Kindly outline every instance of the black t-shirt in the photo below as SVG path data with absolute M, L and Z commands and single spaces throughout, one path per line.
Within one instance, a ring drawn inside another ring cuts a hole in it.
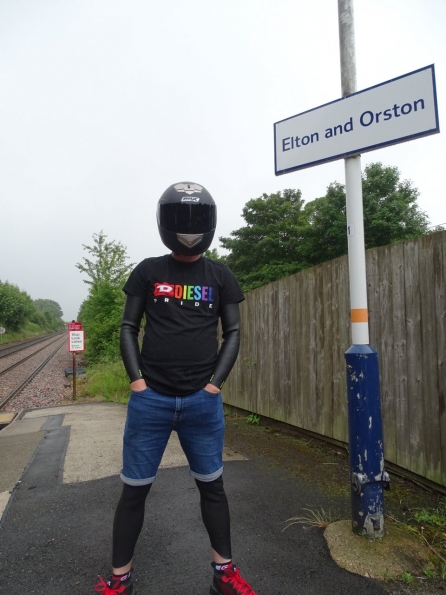
M 135 267 L 123 289 L 128 294 L 146 298 L 146 323 L 141 356 L 141 372 L 148 385 L 155 390 L 164 394 L 180 396 L 190 394 L 204 387 L 212 376 L 217 357 L 218 345 L 217 330 L 220 306 L 243 301 L 244 297 L 241 289 L 233 274 L 226 265 L 202 257 L 193 263 L 184 263 L 176 260 L 170 254 L 160 257 L 147 258 Z

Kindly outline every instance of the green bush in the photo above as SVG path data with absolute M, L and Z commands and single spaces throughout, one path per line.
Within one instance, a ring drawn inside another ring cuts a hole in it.
M 82 303 L 78 318 L 83 324 L 85 332 L 86 354 L 87 360 L 91 363 L 97 363 L 103 360 L 114 360 L 120 356 L 119 343 L 120 326 L 125 299 L 125 295 L 120 288 L 114 287 L 105 281 L 97 283 L 91 287 L 89 297 Z
M 12 331 L 17 331 L 21 329 L 25 323 L 25 321 L 31 317 L 35 310 L 32 300 L 26 292 L 22 291 L 15 285 L 5 282 L 0 282 L 0 325 Z

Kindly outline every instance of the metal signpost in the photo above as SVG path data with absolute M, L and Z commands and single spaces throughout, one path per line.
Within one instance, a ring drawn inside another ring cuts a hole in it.
M 362 192 L 361 161 L 359 153 L 439 132 L 434 66 L 429 66 L 357 93 L 353 12 L 353 0 L 338 0 L 342 90 L 343 98 L 276 123 L 274 127 L 275 145 L 275 174 L 279 175 L 341 158 L 345 159 L 347 223 L 352 345 L 345 355 L 346 363 L 349 427 L 352 516 L 353 533 L 373 539 L 382 537 L 384 533 L 383 489 L 389 486 L 389 477 L 384 467 L 384 457 L 378 360 L 377 352 L 369 345 L 369 337 Z
M 6 329 L 5 328 L 0 326 L 0 343 L 2 340 L 2 336 L 6 331 Z
M 82 324 L 78 322 L 73 322 L 68 324 L 68 345 L 69 351 L 73 353 L 73 399 L 77 398 L 76 397 L 76 352 L 83 352 L 85 349 L 84 332 L 82 329 Z

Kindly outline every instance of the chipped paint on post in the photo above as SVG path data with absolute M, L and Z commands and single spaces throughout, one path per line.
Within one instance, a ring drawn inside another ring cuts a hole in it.
M 354 345 L 346 352 L 349 425 L 352 515 L 352 529 L 355 534 L 372 539 L 384 537 L 384 506 L 383 489 L 388 488 L 389 478 L 384 466 L 384 459 L 378 361 L 377 352 L 368 345 Z

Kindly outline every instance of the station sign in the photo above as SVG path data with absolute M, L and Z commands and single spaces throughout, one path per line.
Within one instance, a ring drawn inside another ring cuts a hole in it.
M 439 132 L 439 125 L 434 65 L 426 67 L 283 120 L 274 124 L 275 159 L 275 174 L 278 175 L 328 162 Z
M 85 349 L 84 334 L 84 330 L 77 330 L 75 331 L 69 331 L 68 334 L 69 335 L 68 342 L 69 352 L 83 352 Z
M 72 323 L 68 323 L 68 330 L 71 331 L 77 331 L 82 330 L 82 323 L 80 322 L 70 322 Z

